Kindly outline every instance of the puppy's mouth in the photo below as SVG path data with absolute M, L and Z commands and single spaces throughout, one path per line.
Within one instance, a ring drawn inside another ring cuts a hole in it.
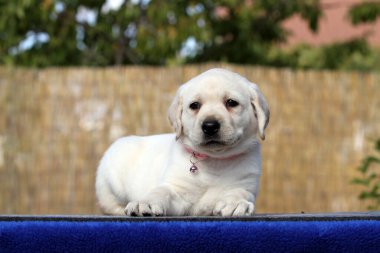
M 234 146 L 235 144 L 239 142 L 240 138 L 238 138 L 232 141 L 228 141 L 217 139 L 207 139 L 199 145 L 202 146 L 204 148 L 210 149 L 221 148 L 226 148 Z
M 216 147 L 225 146 L 228 144 L 222 141 L 214 140 L 208 140 L 210 141 L 206 141 L 202 143 L 201 142 L 201 146 L 210 147 L 208 148 Z

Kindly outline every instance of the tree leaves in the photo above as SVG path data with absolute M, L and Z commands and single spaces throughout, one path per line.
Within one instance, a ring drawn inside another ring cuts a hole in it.
M 203 61 L 224 60 L 233 62 L 265 64 L 266 60 L 266 53 L 272 45 L 285 39 L 285 33 L 280 25 L 283 20 L 296 13 L 302 13 L 302 17 L 310 20 L 311 28 L 316 29 L 319 10 L 317 0 L 295 1 L 260 0 L 252 2 L 240 0 L 224 0 L 176 1 L 172 0 L 138 1 L 124 1 L 120 8 L 116 10 L 103 11 L 104 0 L 68 0 L 64 1 L 44 0 L 17 0 L 4 2 L 2 8 L 3 12 L 0 18 L 0 63 L 10 63 L 30 66 L 67 65 L 92 65 L 96 66 L 130 64 L 143 64 L 164 65 L 178 58 L 185 42 L 191 37 L 196 41 L 198 50 L 194 54 L 188 55 L 187 61 Z M 18 50 L 16 54 L 11 54 L 10 50 L 22 42 L 28 32 L 42 32 L 48 35 L 49 41 L 40 45 L 32 44 L 29 50 Z M 78 18 L 78 11 L 85 9 L 96 13 L 96 24 L 89 24 Z
M 359 196 L 359 199 L 367 200 L 372 204 L 367 207 L 371 210 L 375 210 L 380 208 L 380 158 L 376 156 L 370 155 L 362 160 L 362 163 L 358 170 L 361 174 L 361 177 L 353 178 L 352 183 L 360 185 L 366 188 L 362 191 Z M 375 142 L 375 150 L 380 153 L 380 139 Z
M 357 25 L 363 23 L 370 23 L 375 22 L 378 17 L 380 17 L 380 1 L 376 0 L 378 1 L 367 2 L 361 3 L 353 6 L 348 13 L 351 20 L 352 24 Z
M 282 26 L 282 22 L 293 15 L 298 14 L 309 24 L 309 28 L 315 32 L 318 28 L 318 21 L 322 14 L 319 0 L 257 0 L 253 1 L 239 0 L 201 0 L 197 1 L 187 0 L 124 1 L 120 9 L 104 11 L 105 0 L 15 0 L 1 2 L 0 29 L 0 64 L 8 64 L 43 67 L 53 65 L 57 66 L 76 65 L 104 66 L 113 65 L 138 64 L 164 65 L 177 62 L 225 61 L 239 63 L 297 67 L 328 68 L 347 68 L 370 69 L 380 62 L 379 57 L 366 49 L 365 43 L 350 42 L 322 49 L 320 53 L 307 49 L 292 53 L 287 53 L 278 47 L 278 43 L 285 41 L 288 34 Z M 378 14 L 378 1 L 356 5 L 351 11 L 354 22 L 373 20 Z M 35 34 L 44 33 L 50 39 L 43 43 L 32 43 L 29 50 L 16 50 L 31 32 Z M 96 13 L 96 19 L 94 23 L 85 22 L 83 18 L 78 18 L 78 13 L 84 10 Z M 186 52 L 183 48 L 189 38 L 196 42 L 196 50 L 185 56 L 179 52 Z M 317 57 L 317 61 L 308 59 Z M 345 59 L 338 61 L 344 55 Z

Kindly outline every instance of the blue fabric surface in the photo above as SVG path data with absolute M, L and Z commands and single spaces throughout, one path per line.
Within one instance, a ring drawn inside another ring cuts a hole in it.
M 380 252 L 380 219 L 301 219 L 250 219 L 242 220 L 204 219 L 193 220 L 167 219 L 163 220 L 147 219 L 127 219 L 109 220 L 85 219 L 72 220 L 63 218 L 59 219 L 24 219 L 15 218 L 0 220 L 0 252 L 174 252 L 178 253 L 183 252 Z

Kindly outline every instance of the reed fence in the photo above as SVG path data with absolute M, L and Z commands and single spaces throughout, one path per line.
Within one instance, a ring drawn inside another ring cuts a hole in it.
M 95 174 L 99 159 L 110 143 L 120 136 L 133 134 L 140 135 L 154 134 L 171 131 L 165 114 L 178 86 L 199 73 L 215 66 L 221 66 L 238 72 L 259 85 L 266 96 L 271 108 L 271 118 L 263 146 L 263 174 L 257 208 L 258 213 L 361 211 L 367 210 L 365 203 L 358 201 L 357 196 L 362 189 L 350 182 L 358 173 L 356 169 L 365 155 L 370 154 L 373 141 L 380 136 L 380 74 L 374 73 L 316 71 L 305 71 L 219 64 L 208 64 L 178 67 L 72 68 L 50 68 L 42 70 L 0 67 L 0 214 L 98 214 L 94 189 Z

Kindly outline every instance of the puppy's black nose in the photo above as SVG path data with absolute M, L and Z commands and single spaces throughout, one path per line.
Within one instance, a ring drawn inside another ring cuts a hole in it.
M 220 127 L 220 123 L 218 121 L 214 120 L 211 120 L 203 122 L 202 126 L 202 130 L 205 134 L 210 136 L 214 135 L 219 131 Z

